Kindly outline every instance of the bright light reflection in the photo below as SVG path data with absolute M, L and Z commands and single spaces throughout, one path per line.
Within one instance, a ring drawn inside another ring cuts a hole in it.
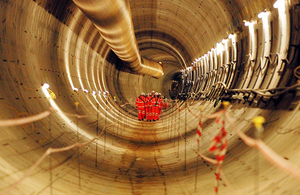
M 69 128 L 70 126 L 72 130 L 77 131 L 86 138 L 91 140 L 95 138 L 94 136 L 88 133 L 84 130 L 77 126 L 76 123 L 67 117 L 61 110 L 57 105 L 53 99 L 49 99 L 50 105 L 58 112 L 56 112 L 65 123 L 68 124 Z M 125 150 L 119 147 L 114 146 L 107 142 L 106 144 L 109 144 L 109 148 L 120 152 L 121 150 L 123 151 Z M 48 88 L 49 87 L 48 83 L 44 88 L 44 84 L 42 88 L 42 89 L 46 89 L 44 90 L 43 91 L 45 95 L 46 96 L 50 96 L 49 92 L 48 92 L 46 87 L 47 87 L 48 84 Z M 98 142 L 103 142 L 100 140 L 98 140 Z
M 267 12 L 260 12 L 262 13 L 258 14 L 258 18 L 262 18 L 267 16 Z
M 274 8 L 278 8 L 282 6 L 283 6 L 283 0 L 277 0 L 273 5 Z
M 45 83 L 42 85 L 43 88 L 48 89 L 49 88 L 49 84 Z
M 235 44 L 236 40 L 236 35 L 235 34 L 231 34 L 227 37 L 230 39 L 232 39 L 232 44 Z
M 219 54 L 223 52 L 224 51 L 224 47 L 222 43 L 217 43 L 217 54 Z
M 252 23 L 248 21 L 247 21 L 243 24 L 246 26 L 250 26 Z
M 51 96 L 48 91 L 47 89 L 49 88 L 49 84 L 45 83 L 42 85 L 42 90 L 44 93 L 46 97 L 46 98 L 50 98 Z

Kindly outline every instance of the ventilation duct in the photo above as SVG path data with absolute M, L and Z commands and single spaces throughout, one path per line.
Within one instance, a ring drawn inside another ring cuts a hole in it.
M 124 61 L 129 68 L 137 73 L 142 74 L 147 74 L 156 78 L 160 78 L 163 74 L 162 66 L 158 63 L 142 58 L 139 50 L 135 35 L 131 16 L 131 12 L 129 2 L 125 0 L 112 0 L 108 1 L 100 0 L 74 0 L 74 2 L 81 10 L 94 24 L 99 31 L 101 35 L 106 41 L 109 46 L 120 59 Z

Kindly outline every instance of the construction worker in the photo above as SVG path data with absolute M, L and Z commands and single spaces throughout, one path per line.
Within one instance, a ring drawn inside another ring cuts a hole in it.
M 137 106 L 138 112 L 138 120 L 141 121 L 143 120 L 143 112 L 145 108 L 145 104 L 144 97 L 143 93 L 138 97 L 137 98 L 135 104 L 136 108 Z
M 157 111 L 157 120 L 159 120 L 162 112 L 163 106 L 163 99 L 160 92 L 159 94 L 158 92 L 157 108 L 158 106 Z
M 150 116 L 149 117 L 149 121 L 154 121 L 155 115 L 155 106 L 154 108 L 155 103 L 153 102 L 157 101 L 155 99 L 155 93 L 157 92 L 153 91 L 152 91 L 149 97 L 148 106 L 149 104 L 149 112 Z
M 144 92 L 140 95 L 144 96 L 142 97 L 144 104 L 144 109 L 142 111 L 142 118 L 145 119 L 146 117 L 146 112 L 147 100 L 147 96 Z
M 163 98 L 163 108 L 166 109 L 168 108 L 168 99 L 164 97 Z
M 152 97 L 151 93 L 150 93 L 146 96 L 145 100 L 147 101 L 145 101 L 146 111 L 146 117 L 147 121 L 151 121 L 152 119 L 151 120 L 152 112 L 152 108 L 151 103 L 150 101 Z
M 152 120 L 154 121 L 158 120 L 158 114 L 159 110 L 157 109 L 159 109 L 158 104 L 158 98 L 159 100 L 158 95 L 158 93 L 157 92 L 153 95 L 155 96 L 151 98 L 152 110 Z

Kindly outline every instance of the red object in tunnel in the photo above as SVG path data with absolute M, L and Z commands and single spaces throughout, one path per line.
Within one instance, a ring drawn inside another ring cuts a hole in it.
M 145 116 L 145 97 L 141 95 L 136 99 L 135 106 L 137 107 L 138 111 L 138 120 L 143 120 Z
M 157 108 L 158 106 L 157 113 L 157 120 L 159 120 L 162 112 L 164 102 L 163 104 L 163 98 L 159 96 L 157 102 Z
M 139 120 L 143 120 L 145 117 L 147 120 L 148 121 L 155 121 L 159 120 L 161 115 L 162 111 L 163 108 L 167 107 L 167 101 L 164 101 L 164 98 L 160 97 L 162 96 L 155 94 L 156 95 L 152 94 L 147 95 L 149 96 L 141 95 L 136 99 L 136 106 L 138 109 L 138 118 Z
M 145 97 L 145 104 L 146 110 L 145 108 L 146 112 L 146 115 L 147 121 L 152 120 L 150 119 L 151 117 L 150 118 L 151 110 L 150 100 L 152 96 L 149 95 Z
M 156 121 L 158 118 L 158 107 L 157 105 L 158 99 L 157 95 L 156 95 L 152 97 L 150 101 L 150 102 L 152 109 L 152 113 L 151 120 Z

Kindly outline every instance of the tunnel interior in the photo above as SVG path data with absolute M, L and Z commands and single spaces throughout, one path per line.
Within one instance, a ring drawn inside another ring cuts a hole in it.
M 159 79 L 147 74 L 138 74 L 128 67 L 111 49 L 89 18 L 70 0 L 1 0 L 0 5 L 0 105 L 0 194 L 9 194 L 191 194 L 300 194 L 300 163 L 299 83 L 300 5 L 297 0 L 254 0 L 250 1 L 236 0 L 227 1 L 177 0 L 129 0 L 132 20 L 137 43 L 142 57 L 162 64 L 164 73 Z M 168 108 L 164 109 L 160 120 L 155 122 L 138 121 L 135 100 L 143 92 L 147 93 L 158 91 L 168 99 Z M 227 149 L 216 193 L 216 171 L 221 164 L 213 164 L 204 158 L 216 159 L 215 153 L 209 151 L 215 137 L 223 129 L 227 130 Z M 252 148 L 240 137 L 240 132 L 264 143 L 276 153 L 280 160 L 294 168 L 282 170 L 280 165 L 258 146 Z M 38 120 L 20 125 L 5 125 L 6 120 L 18 121 L 44 112 L 49 115 Z M 264 116 L 263 131 L 258 138 L 252 119 L 257 116 Z M 216 120 L 213 114 L 225 112 L 231 117 L 232 123 L 224 116 Z M 199 121 L 202 129 L 200 145 L 198 139 Z M 68 147 L 72 148 L 61 151 L 51 149 Z M 218 120 L 225 121 L 224 127 Z M 230 103 L 226 108 L 224 102 Z

